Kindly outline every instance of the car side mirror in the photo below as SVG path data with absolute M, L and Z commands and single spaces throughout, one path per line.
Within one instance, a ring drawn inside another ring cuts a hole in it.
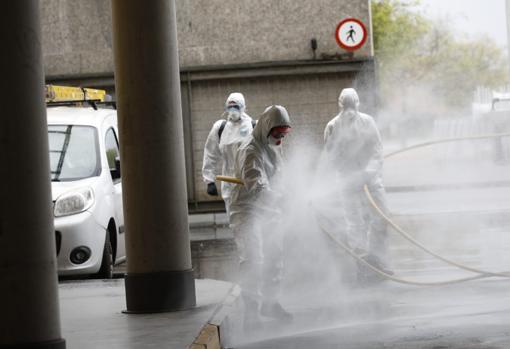
M 110 169 L 111 175 L 113 180 L 122 178 L 121 177 L 120 159 L 121 158 L 117 157 L 115 159 L 115 167 L 114 169 Z

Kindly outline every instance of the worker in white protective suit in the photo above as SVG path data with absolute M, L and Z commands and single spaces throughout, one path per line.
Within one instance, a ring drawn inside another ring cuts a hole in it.
M 343 203 L 343 210 L 347 233 L 346 238 L 348 245 L 369 263 L 390 274 L 387 250 L 387 225 L 383 218 L 371 207 L 362 187 L 366 184 L 377 205 L 387 213 L 384 187 L 382 175 L 383 158 L 381 137 L 372 116 L 359 112 L 359 97 L 354 88 L 344 88 L 339 97 L 340 113 L 327 124 L 324 134 L 327 160 L 331 165 L 337 177 L 340 188 L 340 197 Z
M 277 299 L 280 288 L 282 267 L 282 252 L 283 236 L 277 227 L 281 216 L 278 201 L 281 196 L 275 189 L 275 182 L 281 169 L 282 159 L 282 140 L 290 130 L 290 120 L 287 110 L 282 106 L 276 105 L 267 108 L 260 116 L 251 136 L 241 145 L 236 156 L 235 169 L 235 176 L 243 181 L 245 185 L 237 185 L 232 192 L 230 217 L 231 227 L 233 231 L 240 261 L 240 282 L 245 309 L 245 321 L 256 320 L 261 315 L 282 320 L 292 320 L 292 315 L 282 308 Z
M 234 172 L 234 158 L 237 152 L 239 145 L 252 133 L 254 122 L 250 116 L 244 112 L 246 107 L 243 94 L 236 92 L 230 94 L 225 103 L 225 110 L 221 119 L 215 122 L 207 138 L 204 150 L 202 174 L 204 180 L 207 184 L 207 193 L 212 196 L 218 196 L 218 191 L 215 183 L 217 175 L 229 176 L 233 176 Z M 221 187 L 221 193 L 224 201 L 228 216 L 229 212 L 231 191 L 235 185 L 231 183 L 222 182 Z

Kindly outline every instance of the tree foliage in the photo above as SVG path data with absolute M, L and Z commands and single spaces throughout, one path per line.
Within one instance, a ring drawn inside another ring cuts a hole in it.
M 426 19 L 419 15 L 412 12 L 411 9 L 416 3 L 401 3 L 391 0 L 372 1 L 372 16 L 374 43 L 375 50 L 377 55 L 383 55 L 388 58 L 398 55 L 400 52 L 404 52 L 415 45 L 429 30 L 430 23 Z
M 457 108 L 466 108 L 470 106 L 473 93 L 478 86 L 484 86 L 496 88 L 508 83 L 508 66 L 503 51 L 488 37 L 460 38 L 442 21 L 429 19 L 413 9 L 419 4 L 419 0 L 402 2 L 397 0 L 371 0 L 375 56 L 379 63 L 382 100 L 387 101 L 397 96 L 408 96 L 412 91 L 427 90 L 429 95 L 433 94 L 437 103 Z

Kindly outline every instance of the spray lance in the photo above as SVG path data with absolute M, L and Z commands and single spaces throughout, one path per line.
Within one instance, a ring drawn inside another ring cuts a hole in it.
M 225 176 L 216 176 L 216 180 L 235 184 L 244 185 L 244 183 L 241 179 L 233 177 Z

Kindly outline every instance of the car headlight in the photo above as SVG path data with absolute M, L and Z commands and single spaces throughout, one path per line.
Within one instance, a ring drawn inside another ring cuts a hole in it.
M 86 210 L 92 206 L 94 202 L 94 194 L 92 188 L 82 188 L 82 189 L 71 191 L 73 192 L 66 193 L 58 197 L 55 203 L 54 208 L 54 213 L 55 217 L 57 217 L 75 214 L 82 212 Z

